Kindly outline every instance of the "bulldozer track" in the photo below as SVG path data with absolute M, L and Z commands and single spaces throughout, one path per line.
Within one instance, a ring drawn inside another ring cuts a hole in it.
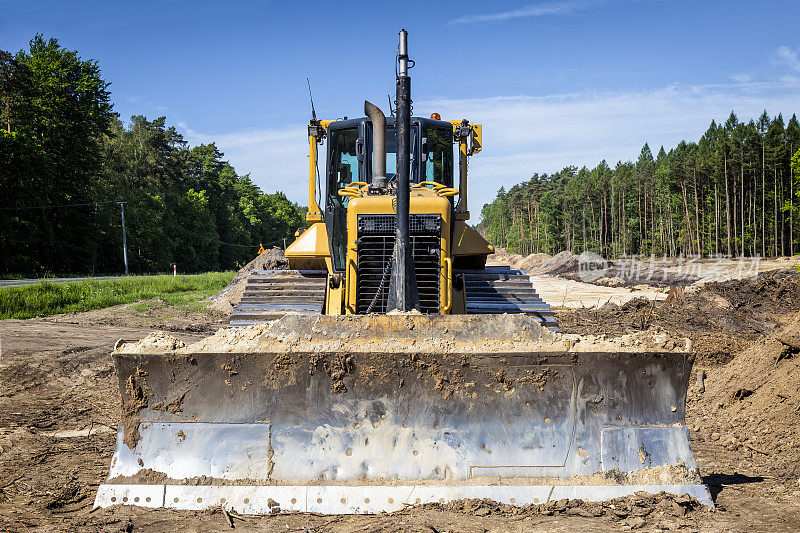
M 327 275 L 326 271 L 308 270 L 267 270 L 263 271 L 254 271 L 249 275 L 243 296 L 230 318 L 230 327 L 242 327 L 275 319 L 288 314 L 318 315 L 322 313 Z
M 463 275 L 466 298 L 466 310 L 468 314 L 489 313 L 507 313 L 512 314 L 523 313 L 538 319 L 544 327 L 558 330 L 558 325 L 555 315 L 548 304 L 541 299 L 532 284 L 529 277 L 524 271 L 512 269 L 508 267 L 491 267 L 485 269 L 456 271 L 456 275 Z
M 325 295 L 326 272 L 314 270 L 271 270 L 267 271 L 253 271 L 250 275 L 242 298 L 230 318 L 230 327 L 242 327 L 275 319 L 288 314 L 318 315 L 322 313 Z M 485 269 L 456 271 L 456 275 L 463 276 L 466 295 L 466 309 L 468 314 L 526 314 L 539 320 L 543 327 L 558 330 L 558 324 L 555 315 L 548 304 L 541 299 L 524 271 L 501 267 L 493 267 Z

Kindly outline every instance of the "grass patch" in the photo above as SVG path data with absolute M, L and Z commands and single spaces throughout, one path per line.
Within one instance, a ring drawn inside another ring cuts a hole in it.
M 222 289 L 232 280 L 236 272 L 228 271 L 174 277 L 166 275 L 158 276 L 135 276 L 112 280 L 54 283 L 46 281 L 32 285 L 0 289 L 0 319 L 14 318 L 21 319 L 70 312 L 93 310 L 160 297 L 165 303 L 184 306 L 191 309 L 201 309 L 205 305 L 197 300 L 213 295 Z

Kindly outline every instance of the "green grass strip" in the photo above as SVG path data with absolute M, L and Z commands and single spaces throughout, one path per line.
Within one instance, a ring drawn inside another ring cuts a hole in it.
M 54 283 L 46 281 L 32 285 L 0 289 L 0 319 L 16 318 L 23 319 L 69 312 L 94 310 L 159 297 L 167 303 L 183 303 L 213 295 L 227 285 L 232 279 L 236 272 L 211 272 L 202 274 L 173 277 L 168 275 L 158 276 L 134 276 L 112 280 Z

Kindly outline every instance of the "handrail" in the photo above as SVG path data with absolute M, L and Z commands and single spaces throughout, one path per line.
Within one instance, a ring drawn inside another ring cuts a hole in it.
M 424 181 L 413 185 L 420 188 L 432 186 L 434 191 L 441 197 L 450 197 L 459 194 L 459 190 L 434 181 Z
M 349 254 L 346 262 L 345 275 L 343 282 L 345 285 L 345 310 L 355 314 L 355 309 L 351 305 L 349 280 L 354 278 L 350 278 L 350 274 L 349 270 L 352 263 L 354 269 L 353 276 L 357 276 L 357 264 Z M 347 245 L 348 250 L 356 250 L 355 245 Z
M 452 306 L 452 262 L 451 258 L 447 257 L 443 259 L 445 266 L 446 291 L 447 297 L 447 305 L 442 307 L 442 312 L 446 313 L 450 311 Z
M 354 197 L 359 195 L 359 191 L 360 187 L 367 186 L 368 184 L 364 182 L 356 181 L 358 182 L 353 182 L 338 190 L 337 193 L 338 195 L 343 196 Z
M 413 185 L 420 187 L 426 187 L 429 185 L 433 186 L 435 192 L 443 188 L 447 188 L 447 186 L 438 182 L 432 181 L 423 181 L 421 182 Z

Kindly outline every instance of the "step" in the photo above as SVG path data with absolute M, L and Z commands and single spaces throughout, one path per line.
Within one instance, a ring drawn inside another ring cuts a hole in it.
M 244 296 L 248 297 L 308 297 L 323 296 L 325 292 L 324 290 L 309 290 L 295 289 L 293 290 L 288 288 L 284 290 L 275 290 L 271 289 L 265 290 L 260 290 L 254 289 L 245 291 Z
M 249 312 L 287 310 L 316 310 L 317 312 L 321 312 L 322 306 L 322 302 L 287 302 L 285 303 L 246 303 L 238 305 L 233 314 L 235 315 L 238 311 Z
M 541 299 L 535 298 L 473 298 L 475 297 L 469 299 L 469 304 L 474 304 L 495 303 L 500 304 L 504 303 L 515 304 L 526 304 L 547 305 Z
M 243 302 L 247 301 L 254 302 L 286 301 L 319 301 L 324 300 L 324 293 L 315 293 L 317 294 L 301 295 L 258 295 L 244 294 L 240 301 Z
M 263 276 L 268 275 L 281 277 L 292 276 L 315 277 L 327 277 L 327 271 L 323 270 L 252 270 L 249 276 Z
M 317 278 L 252 278 L 247 281 L 246 287 L 254 286 L 258 287 L 275 286 L 317 286 L 324 287 L 326 283 L 326 280 Z
M 467 302 L 467 310 L 469 311 L 475 309 L 510 309 L 504 312 L 532 312 L 532 311 L 553 313 L 550 308 L 546 303 L 526 303 L 504 302 L 478 302 L 474 303 Z

